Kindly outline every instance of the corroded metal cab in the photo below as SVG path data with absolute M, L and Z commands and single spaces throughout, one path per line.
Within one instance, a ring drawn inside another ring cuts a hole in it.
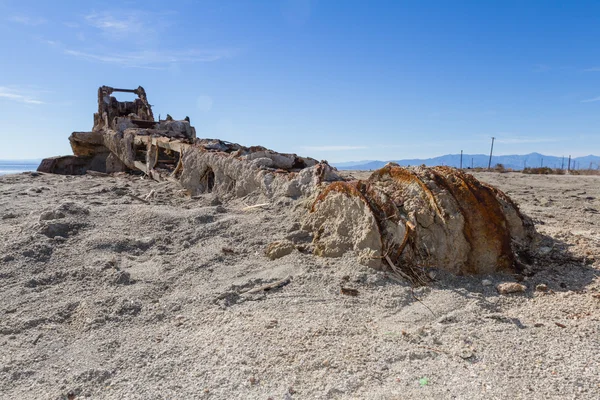
M 88 132 L 74 132 L 70 135 L 69 139 L 74 156 L 68 156 L 54 157 L 43 160 L 37 171 L 61 174 L 83 174 L 88 170 L 109 173 L 135 169 L 135 165 L 127 165 L 118 155 L 111 151 L 107 138 L 118 136 L 122 137 L 125 132 L 135 135 L 144 136 L 153 136 L 177 138 L 189 141 L 193 141 L 196 137 L 195 129 L 191 125 L 188 117 L 182 120 L 175 120 L 169 115 L 163 120 L 156 121 L 146 95 L 144 88 L 140 86 L 135 89 L 124 89 L 102 86 L 98 90 L 98 110 L 94 115 L 94 122 L 92 130 Z M 136 94 L 137 98 L 132 101 L 119 101 L 112 94 L 116 92 Z

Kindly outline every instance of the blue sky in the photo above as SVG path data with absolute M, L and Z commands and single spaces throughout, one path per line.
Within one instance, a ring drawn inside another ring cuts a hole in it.
M 67 138 L 70 132 L 91 130 L 97 86 L 145 87 L 156 116 L 190 117 L 199 137 L 214 137 L 247 145 L 262 145 L 283 152 L 293 152 L 335 162 L 354 160 L 431 157 L 448 153 L 487 153 L 492 135 L 496 137 L 495 154 L 522 154 L 534 151 L 547 154 L 580 156 L 600 152 L 600 1 L 339 1 L 327 0 L 237 1 L 26 1 L 0 0 L 0 138 L 0 159 L 36 158 L 71 153 Z

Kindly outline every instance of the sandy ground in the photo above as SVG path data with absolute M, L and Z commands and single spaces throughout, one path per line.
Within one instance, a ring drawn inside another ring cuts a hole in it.
M 176 185 L 149 181 L 133 176 L 79 177 L 27 174 L 0 176 L 0 399 L 414 399 L 418 398 L 497 399 L 600 398 L 600 177 L 479 173 L 477 177 L 506 191 L 536 223 L 537 229 L 546 236 L 531 276 L 450 277 L 440 273 L 430 286 L 414 289 L 358 264 L 353 256 L 328 260 L 298 251 L 273 261 L 263 254 L 270 242 L 287 237 L 305 246 L 295 218 L 304 211 L 305 203 L 279 198 L 262 208 L 243 209 L 266 199 L 250 198 L 222 203 L 210 195 L 192 199 L 184 196 Z M 522 294 L 498 295 L 495 284 L 520 281 L 529 288 Z M 289 277 L 289 285 L 264 292 L 249 293 L 250 289 Z M 359 290 L 357 297 L 340 294 L 340 286 Z M 538 284 L 547 284 L 547 292 L 535 290 Z M 153 191 L 147 203 L 139 200 Z

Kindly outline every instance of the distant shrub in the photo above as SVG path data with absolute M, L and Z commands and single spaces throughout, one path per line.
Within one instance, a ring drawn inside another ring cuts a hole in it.
M 526 168 L 522 170 L 522 173 L 527 174 L 541 174 L 545 175 L 554 174 L 561 175 L 566 173 L 563 169 L 554 169 L 547 167 L 539 167 L 537 168 Z
M 579 169 L 577 170 L 570 170 L 569 173 L 573 175 L 600 175 L 600 170 L 596 169 Z
M 494 167 L 494 171 L 497 172 L 503 173 L 508 172 L 506 168 L 505 168 L 503 164 L 499 163 L 497 163 Z

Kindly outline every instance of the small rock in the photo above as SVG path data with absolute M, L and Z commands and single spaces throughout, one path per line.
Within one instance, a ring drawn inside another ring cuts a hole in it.
M 211 199 L 210 204 L 212 206 L 217 206 L 222 205 L 222 203 L 218 196 L 216 196 Z
M 217 205 L 215 209 L 216 212 L 219 213 L 225 213 L 227 212 L 226 208 L 221 205 Z
M 340 293 L 345 295 L 352 296 L 358 296 L 359 292 L 357 289 L 342 287 L 340 289 Z
M 277 259 L 290 254 L 295 250 L 294 244 L 286 240 L 276 241 L 268 245 L 265 253 L 267 257 L 273 260 Z
M 458 354 L 461 358 L 466 360 L 473 357 L 474 355 L 473 351 L 471 349 L 465 348 L 463 349 L 461 349 Z
M 481 284 L 484 286 L 490 286 L 494 283 L 491 280 L 485 279 L 481 281 Z
M 544 198 L 542 198 L 539 200 L 540 206 L 545 207 L 550 207 L 552 204 L 553 200 L 549 198 L 548 199 Z
M 538 284 L 536 287 L 536 291 L 545 292 L 549 291 L 548 290 L 548 286 L 545 284 Z
M 39 220 L 42 221 L 48 221 L 56 219 L 65 218 L 65 214 L 60 211 L 56 210 L 51 210 L 53 211 L 45 211 L 40 214 Z
M 544 247 L 540 247 L 538 251 L 538 254 L 543 255 L 545 255 L 549 254 L 552 250 L 552 248 L 547 246 L 542 246 Z
M 294 232 L 289 233 L 286 237 L 286 239 L 291 241 L 295 243 L 309 242 L 312 241 L 312 234 L 306 231 L 299 230 Z
M 272 320 L 268 322 L 266 326 L 266 329 L 271 329 L 276 327 L 278 323 L 278 321 L 276 320 Z
M 496 286 L 497 291 L 501 294 L 506 294 L 524 292 L 527 288 L 526 286 L 515 282 L 503 282 Z

